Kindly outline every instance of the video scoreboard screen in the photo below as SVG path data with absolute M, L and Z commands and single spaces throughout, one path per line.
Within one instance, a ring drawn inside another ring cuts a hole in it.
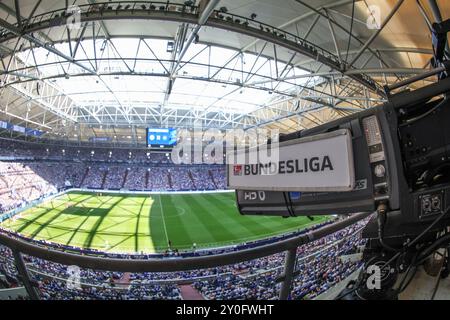
M 149 147 L 154 146 L 152 147 L 157 147 L 161 146 L 168 147 L 175 146 L 177 142 L 177 130 L 173 128 L 148 128 L 147 131 L 147 144 Z

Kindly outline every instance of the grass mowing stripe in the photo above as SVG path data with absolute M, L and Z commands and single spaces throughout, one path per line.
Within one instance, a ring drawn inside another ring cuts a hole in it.
M 139 228 L 141 216 L 142 212 L 143 214 L 144 203 L 145 205 L 145 200 L 141 202 L 139 211 L 136 219 L 135 230 L 135 243 L 134 241 L 135 251 L 138 252 L 139 250 Z
M 186 220 L 185 209 L 181 207 L 178 202 L 178 198 L 171 195 L 161 195 L 162 202 L 164 209 L 168 232 L 171 244 L 173 248 L 183 249 L 191 247 L 193 242 L 192 238 L 191 229 L 194 225 L 192 218 L 193 215 L 188 215 L 189 220 Z M 182 209 L 184 211 L 179 211 Z
M 214 228 L 214 235 L 218 242 L 219 241 L 236 238 L 236 236 L 231 229 L 226 227 L 228 226 L 222 221 L 226 218 L 217 217 L 214 210 L 214 206 L 203 204 L 197 199 L 201 198 L 196 195 L 187 195 L 188 203 L 195 205 L 197 209 L 197 213 L 201 213 L 199 217 L 208 229 Z
M 214 231 L 210 230 L 210 228 L 202 222 L 199 216 L 202 213 L 197 210 L 192 211 L 195 214 L 188 215 L 184 215 L 179 217 L 180 223 L 184 225 L 189 223 L 191 227 L 187 231 L 191 239 L 195 239 L 194 243 L 198 244 L 205 243 L 211 244 L 211 239 L 214 239 Z M 171 197 L 183 208 L 190 208 L 191 204 L 187 202 L 186 197 Z M 183 216 L 187 221 L 183 221 Z
M 158 195 L 158 196 L 160 208 L 161 215 L 164 229 L 165 237 L 166 235 L 166 242 L 169 247 L 169 240 L 165 218 L 164 211 L 161 199 L 161 194 Z
M 255 236 L 263 234 L 271 234 L 271 229 L 258 221 L 259 220 L 265 217 L 256 217 L 236 215 L 226 215 L 227 219 L 229 219 L 231 224 L 244 228 L 250 233 Z M 209 203 L 213 206 L 219 208 L 217 201 L 223 204 L 223 206 L 231 206 L 231 203 L 229 201 L 225 201 L 219 198 L 217 199 L 209 199 L 208 197 L 204 197 L 204 201 Z M 238 223 L 237 220 L 241 220 L 245 223 Z
M 99 208 L 102 206 L 107 202 L 108 202 L 112 199 L 109 199 L 103 203 L 99 204 L 101 205 L 97 207 L 97 212 L 101 212 L 98 216 L 97 220 L 94 225 L 84 242 L 84 248 L 90 248 L 95 238 L 98 234 L 99 229 L 103 222 L 106 218 L 109 212 L 109 210 L 104 208 Z M 118 199 L 114 201 L 114 202 L 112 206 L 113 207 L 123 201 L 124 197 L 117 197 Z
M 235 203 L 235 193 L 205 194 L 167 194 L 159 195 L 111 194 L 105 193 L 101 195 L 85 192 L 73 192 L 40 204 L 36 207 L 25 210 L 16 221 L 7 221 L 1 225 L 20 232 L 26 236 L 35 235 L 34 239 L 53 241 L 57 243 L 108 251 L 133 253 L 138 252 L 150 253 L 167 251 L 169 239 L 175 249 L 190 249 L 195 241 L 198 248 L 223 246 L 261 239 L 301 229 L 324 220 L 317 217 L 315 221 L 311 222 L 305 218 L 283 219 L 276 217 L 239 216 Z

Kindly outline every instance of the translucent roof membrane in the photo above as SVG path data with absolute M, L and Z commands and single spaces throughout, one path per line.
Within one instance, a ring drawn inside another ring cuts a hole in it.
M 156 39 L 113 39 L 108 41 L 102 40 L 85 40 L 81 42 L 75 56 L 77 61 L 90 70 L 94 70 L 94 74 L 90 74 L 82 68 L 66 61 L 42 48 L 34 48 L 34 56 L 29 49 L 19 54 L 20 59 L 29 67 L 37 65 L 41 77 L 51 82 L 67 95 L 79 106 L 87 107 L 142 106 L 158 106 L 163 105 L 167 108 L 194 109 L 213 111 L 227 111 L 235 113 L 249 113 L 268 104 L 282 96 L 296 94 L 304 84 L 310 85 L 318 79 L 301 78 L 280 82 L 276 81 L 276 70 L 284 72 L 282 76 L 287 78 L 307 74 L 304 70 L 286 65 L 268 58 L 246 53 L 239 55 L 237 51 L 218 47 L 210 47 L 200 44 L 192 44 L 174 73 L 173 53 L 168 50 L 168 41 Z M 55 44 L 55 48 L 71 57 L 70 46 L 64 44 Z M 174 76 L 175 80 L 170 94 L 167 99 L 166 93 L 170 71 Z M 72 42 L 72 50 L 77 45 Z

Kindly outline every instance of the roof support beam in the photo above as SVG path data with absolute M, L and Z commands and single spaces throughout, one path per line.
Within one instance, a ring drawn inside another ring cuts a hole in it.
M 42 41 L 33 36 L 29 34 L 23 34 L 18 28 L 2 19 L 0 19 L 0 26 L 8 30 L 13 33 L 19 37 L 22 37 L 38 46 L 43 48 L 52 53 L 64 59 L 65 60 L 74 64 L 91 74 L 95 74 L 95 71 L 89 68 L 78 62 L 74 59 L 62 53 L 56 49 L 48 45 Z
M 330 19 L 327 20 L 328 24 L 331 34 L 333 42 L 336 52 L 336 54 L 340 62 L 342 63 L 342 58 L 340 49 L 336 38 L 335 31 L 332 24 L 331 23 Z M 327 15 L 328 17 L 328 12 L 326 11 L 325 11 Z
M 322 72 L 308 74 L 304 74 L 292 76 L 276 79 L 266 80 L 250 83 L 250 85 L 260 85 L 276 81 L 284 81 L 295 80 L 305 78 L 323 77 L 336 76 L 346 76 L 354 74 L 388 75 L 390 74 L 394 75 L 398 73 L 399 74 L 408 74 L 406 75 L 415 74 L 419 74 L 423 73 L 423 68 L 370 68 L 368 69 L 352 69 L 343 73 L 338 71 Z
M 326 106 L 319 104 L 314 104 L 316 105 L 312 105 L 304 110 L 297 112 L 298 111 L 288 112 L 287 113 L 274 118 L 262 121 L 254 125 L 248 126 L 244 128 L 244 130 L 248 130 L 250 129 L 262 127 L 271 124 L 279 122 L 282 120 L 289 118 L 294 116 L 303 115 L 312 111 L 319 110 L 319 109 L 328 108 L 328 106 Z
M 104 33 L 106 39 L 110 39 L 110 34 L 104 22 L 105 21 L 100 21 L 100 25 Z M 96 3 L 96 0 L 88 0 L 88 3 L 93 5 L 94 4 Z
M 27 24 L 28 24 L 30 20 L 34 15 L 34 13 L 35 13 L 37 9 L 40 5 L 42 1 L 43 0 L 38 0 L 35 4 L 35 5 L 29 15 L 27 20 Z
M 381 25 L 376 31 L 366 42 L 349 64 L 351 65 L 349 66 L 353 66 L 355 63 L 365 51 L 372 43 L 377 37 L 395 14 L 403 3 L 405 1 L 403 0 L 399 0 L 386 18 Z
M 173 51 L 171 57 L 172 61 L 170 66 L 170 70 L 168 71 L 169 75 L 167 82 L 163 103 L 163 107 L 167 102 L 172 90 L 175 79 L 174 80 L 174 75 L 177 67 L 177 63 L 181 60 L 177 59 L 178 54 L 182 49 L 185 41 L 187 30 L 187 24 L 183 23 L 178 28 L 175 40 Z
M 339 23 L 329 15 L 324 14 L 321 10 L 326 10 L 331 8 L 333 6 L 324 6 L 320 8 L 317 9 L 312 6 L 308 4 L 303 0 L 294 0 L 297 2 L 310 9 L 312 11 L 308 14 L 314 14 L 314 13 L 328 20 L 329 22 L 337 27 L 349 35 L 350 39 L 353 39 L 362 45 L 364 44 L 363 41 L 353 34 L 346 28 Z M 377 55 L 375 51 L 369 47 L 368 49 L 373 55 Z M 390 67 L 385 61 L 381 59 L 380 61 L 387 67 Z M 353 3 L 353 1 L 349 1 L 345 4 Z M 360 0 L 355 0 L 356 3 Z M 339 4 L 336 1 L 335 5 Z M 345 3 L 341 3 L 342 6 Z M 351 67 L 351 63 L 349 66 Z M 381 95 L 384 95 L 382 94 L 378 93 Z
M 82 29 L 79 37 L 75 45 L 74 50 L 73 48 L 72 58 L 75 58 L 79 47 L 81 42 L 83 38 L 88 25 L 89 24 L 84 24 L 83 28 Z
M 16 12 L 11 8 L 5 4 L 0 1 L 0 9 L 1 9 L 8 13 L 8 14 L 16 16 Z M 53 43 L 53 40 L 50 38 L 44 33 L 43 32 L 39 32 L 40 35 L 48 41 Z M 36 5 L 34 9 L 33 8 L 32 13 L 34 13 L 38 6 Z M 20 17 L 23 21 L 24 17 Z M 38 4 L 42 1 L 38 1 L 37 5 Z M 29 18 L 33 17 L 32 16 L 31 14 Z
M 386 53 L 392 52 L 399 53 L 412 53 L 427 54 L 432 55 L 434 51 L 430 48 L 402 47 L 394 47 L 390 48 L 387 47 L 383 48 L 374 48 L 373 50 L 377 52 L 377 59 L 380 60 L 381 66 L 382 67 L 384 66 L 383 65 L 387 67 L 383 62 L 379 56 L 380 51 L 381 52 Z M 300 67 L 307 65 L 316 61 L 315 59 L 307 59 L 309 60 L 305 60 L 300 63 L 295 64 L 295 66 Z M 352 55 L 357 53 L 359 51 L 355 50 L 349 50 L 347 55 Z M 347 52 L 342 52 L 342 54 L 347 54 Z
M 15 0 L 14 2 L 15 8 L 15 14 L 18 26 L 20 27 L 18 28 L 22 28 L 22 18 L 20 12 L 20 4 L 19 0 Z
M 174 69 L 174 73 L 176 73 L 176 69 L 177 70 L 180 63 L 190 46 L 197 36 L 201 28 L 206 22 L 213 11 L 220 1 L 221 0 L 209 0 L 209 1 L 205 8 L 201 13 L 199 17 L 198 23 L 194 29 L 191 33 L 188 39 L 184 45 L 182 50 L 178 57 L 177 62 L 175 65 Z M 175 74 L 171 74 L 172 77 Z
M 313 11 L 311 11 L 295 18 L 283 24 L 278 26 L 279 29 L 283 29 L 308 18 L 313 15 L 317 13 Z M 364 1 L 362 0 L 343 0 L 339 1 L 336 1 L 318 8 L 318 10 L 335 8 L 338 7 L 343 6 L 354 2 Z M 259 39 L 253 41 L 241 49 L 241 51 L 245 51 L 249 49 L 259 41 Z M 303 37 L 306 39 L 307 35 L 306 37 Z M 312 24 L 315 25 L 315 23 Z
M 317 23 L 321 17 L 321 15 L 317 14 L 312 24 L 310 25 L 308 29 L 305 33 L 303 37 L 305 39 L 307 39 L 310 34 Z
M 176 59 L 176 63 L 172 65 L 172 68 L 170 72 L 170 76 L 168 80 L 167 88 L 165 96 L 163 105 L 167 103 L 168 100 L 175 81 L 174 77 L 183 58 L 190 46 L 198 36 L 198 33 L 203 25 L 204 25 L 213 11 L 220 1 L 221 0 L 209 0 L 204 9 L 200 14 L 197 24 L 191 33 L 185 44 L 181 44 L 181 51 Z M 182 40 L 184 41 L 185 34 L 184 32 Z M 175 55 L 178 52 L 175 50 Z
M 416 0 L 416 3 L 419 9 L 419 10 L 423 17 L 431 33 L 432 28 L 432 24 L 431 21 L 428 16 L 423 6 L 420 1 L 421 0 Z
M 348 68 L 340 64 L 335 54 L 328 51 L 293 34 L 262 23 L 257 21 L 248 21 L 250 25 L 235 23 L 229 23 L 229 18 L 235 19 L 233 14 L 229 13 L 223 13 L 222 16 L 229 15 L 225 19 L 218 17 L 207 19 L 207 15 L 198 13 L 198 15 L 178 13 L 174 11 L 170 15 L 171 21 L 177 21 L 191 24 L 198 23 L 199 19 L 199 15 L 205 17 L 205 25 L 216 28 L 236 32 L 272 43 L 314 59 L 321 63 L 326 65 L 331 68 L 343 72 Z M 101 21 L 117 19 L 167 19 L 167 14 L 164 12 L 156 11 L 149 13 L 149 11 L 141 9 L 131 10 L 118 9 L 114 10 L 89 13 L 83 11 L 81 15 L 82 22 L 86 22 Z M 364 75 L 355 75 L 351 77 L 378 94 L 384 97 L 384 92 L 380 86 L 372 79 Z M 32 30 L 36 31 L 45 29 L 56 23 L 51 19 L 45 21 L 41 21 L 39 25 L 34 25 L 22 31 L 23 33 L 32 34 Z M 8 41 L 18 35 L 11 32 L 3 38 L 3 41 Z M 89 5 L 79 6 L 89 10 Z M 263 24 L 266 30 L 259 30 Z M 337 25 L 336 21 L 332 20 L 333 24 Z M 296 0 L 301 3 L 301 0 Z M 213 0 L 215 2 L 220 0 Z
M 48 45 L 42 41 L 29 34 L 24 34 L 18 29 L 4 20 L 0 18 L 0 26 L 8 30 L 16 35 L 20 38 L 22 37 L 38 46 L 42 47 L 48 51 L 75 65 L 79 67 L 83 70 L 92 75 L 96 75 L 103 84 L 108 90 L 115 99 L 122 109 L 123 107 L 121 102 L 117 96 L 105 81 L 100 77 L 96 71 L 92 69 L 85 66 L 73 58 L 68 56 L 56 49 Z

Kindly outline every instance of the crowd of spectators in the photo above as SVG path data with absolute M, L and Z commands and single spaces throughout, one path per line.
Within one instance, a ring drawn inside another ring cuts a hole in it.
M 39 289 L 41 297 L 47 299 L 180 299 L 179 283 L 191 283 L 202 295 L 206 299 L 274 299 L 278 298 L 279 286 L 275 281 L 283 271 L 284 253 L 274 255 L 237 264 L 207 269 L 182 272 L 136 273 L 109 272 L 84 269 L 80 270 L 81 289 L 73 289 L 67 288 L 67 280 L 70 275 L 67 266 L 60 264 L 25 255 L 24 259 L 34 282 Z M 297 253 L 296 274 L 291 295 L 291 299 L 312 299 L 323 293 L 358 269 L 361 262 L 342 258 L 360 251 L 364 244 L 360 232 L 367 220 L 355 224 L 335 233 L 298 248 Z M 4 274 L 10 279 L 18 278 L 11 252 L 8 248 L 0 246 L 0 274 Z
M 47 279 L 43 277 L 36 277 L 36 281 L 38 281 L 42 299 L 47 300 L 136 300 L 140 299 L 151 300 L 181 300 L 180 291 L 175 285 L 161 285 L 138 286 L 131 285 L 124 288 L 115 287 L 114 285 L 104 285 L 100 287 L 92 286 L 82 286 L 81 290 L 74 288 L 67 288 L 67 283 L 64 281 L 52 279 Z
M 360 222 L 341 231 L 306 245 L 299 247 L 297 251 L 296 275 L 291 296 L 292 299 L 313 299 L 330 288 L 337 283 L 344 279 L 358 269 L 361 263 L 359 261 L 343 260 L 343 256 L 358 252 L 365 243 L 358 232 L 366 222 Z M 276 279 L 281 275 L 284 258 L 284 253 L 242 263 L 235 266 L 235 271 L 209 281 L 198 281 L 194 285 L 206 298 L 224 300 L 233 299 L 276 299 L 280 288 L 276 284 Z
M 126 164 L 121 165 L 115 164 L 97 164 L 77 162 L 29 161 L 14 162 L 10 161 L 0 161 L 0 213 L 25 205 L 33 201 L 55 193 L 61 190 L 71 188 L 78 188 L 112 190 L 147 191 L 183 191 L 206 190 L 226 190 L 225 179 L 225 168 L 221 166 L 196 165 L 188 166 L 163 165 L 161 166 L 155 165 L 147 167 L 137 164 Z
M 203 165 L 181 166 L 169 165 L 159 166 L 143 167 L 139 165 L 113 166 L 103 164 L 101 165 L 90 165 L 85 169 L 86 175 L 85 179 L 81 182 L 81 187 L 86 188 L 118 190 L 123 189 L 135 191 L 181 191 L 204 190 L 222 190 L 226 189 L 225 182 L 225 168 L 222 166 L 209 166 Z
M 33 168 L 23 163 L 5 162 L 0 162 L 0 213 L 22 206 L 30 202 L 54 193 L 57 191 L 57 187 L 53 184 L 34 172 Z M 43 168 L 45 173 L 49 174 L 50 170 L 44 166 Z
M 67 145 L 66 146 L 49 144 L 35 143 L 13 140 L 7 140 L 0 138 L 0 158 L 13 158 L 38 160 L 96 162 L 105 163 L 128 163 L 151 164 L 172 164 L 170 150 L 152 151 L 146 148 L 103 147 L 95 147 Z
M 126 176 L 127 174 L 123 188 L 128 190 L 143 191 L 147 189 L 147 187 L 148 169 L 147 169 L 143 167 L 137 167 L 132 170 L 130 169 L 132 168 L 127 168 L 128 173 L 127 171 Z
M 0 139 L 0 213 L 17 208 L 67 188 L 79 188 L 113 190 L 148 191 L 180 191 L 203 190 L 226 190 L 225 165 L 220 165 L 195 164 L 191 165 L 176 165 L 171 162 L 169 153 L 163 152 L 150 152 L 146 149 L 128 149 L 120 148 L 116 149 L 45 145 Z

